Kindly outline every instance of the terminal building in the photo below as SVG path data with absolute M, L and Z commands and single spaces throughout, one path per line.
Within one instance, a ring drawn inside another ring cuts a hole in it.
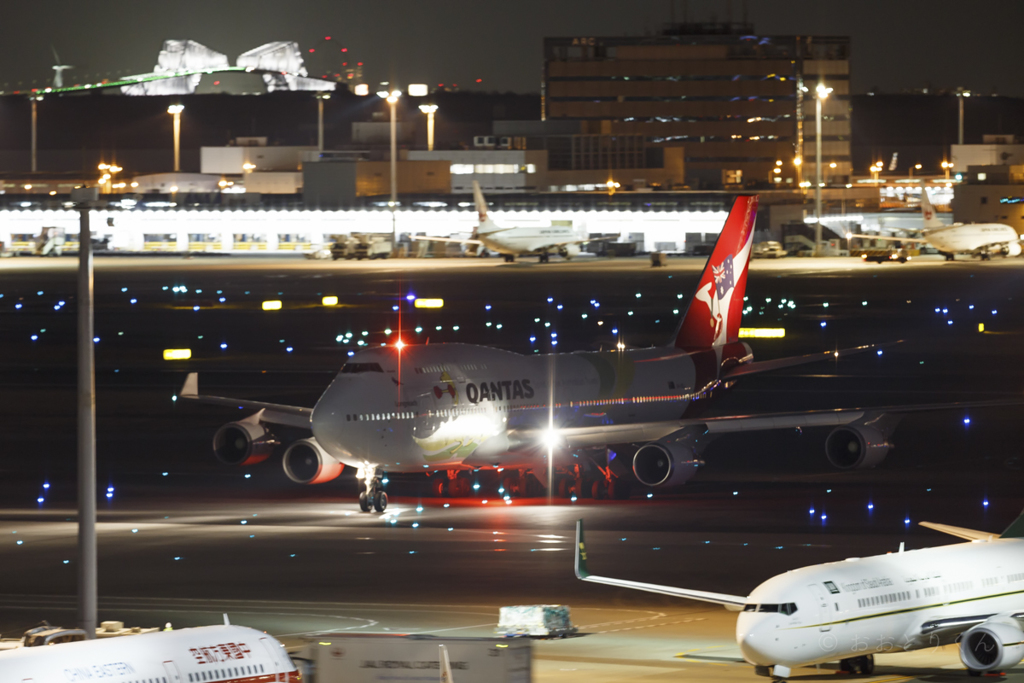
M 851 174 L 850 71 L 850 38 L 830 36 L 761 36 L 747 23 L 687 23 L 667 25 L 659 35 L 620 37 L 565 37 L 545 39 L 542 114 L 545 120 L 573 119 L 586 122 L 595 146 L 611 148 L 623 137 L 665 148 L 683 147 L 687 184 L 693 187 L 742 187 L 762 182 L 793 187 L 815 176 L 816 110 L 815 91 L 819 82 L 833 90 L 824 103 L 822 122 L 822 151 L 827 184 L 846 183 Z

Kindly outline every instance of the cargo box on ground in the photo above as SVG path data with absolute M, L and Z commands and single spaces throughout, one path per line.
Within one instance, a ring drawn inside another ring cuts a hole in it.
M 359 634 L 340 637 L 322 636 L 310 640 L 301 649 L 290 653 L 303 675 L 303 683 L 357 683 L 438 681 L 440 674 L 439 644 L 444 644 L 448 650 L 452 671 L 453 683 L 531 683 L 532 644 L 529 640 L 511 641 L 500 638 L 445 638 L 430 636 L 410 636 L 379 634 Z
M 563 605 L 523 605 L 500 607 L 499 621 L 494 633 L 505 636 L 564 637 L 576 633 L 577 629 L 572 625 L 570 607 Z

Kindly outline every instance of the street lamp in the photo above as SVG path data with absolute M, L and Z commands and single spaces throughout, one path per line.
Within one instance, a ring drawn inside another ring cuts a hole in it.
M 816 170 L 815 205 L 815 256 L 821 256 L 821 221 L 822 199 L 821 189 L 823 185 L 822 174 L 822 116 L 823 104 L 833 89 L 825 86 L 823 82 L 819 82 L 816 88 Z
M 438 108 L 437 104 L 424 104 L 419 106 L 419 110 L 423 113 L 427 115 L 427 143 L 428 151 L 433 151 L 434 147 L 434 130 L 435 114 Z
M 950 179 L 950 173 L 953 166 L 952 162 L 942 161 L 941 166 L 944 170 L 945 178 L 948 182 Z
M 174 172 L 180 172 L 180 117 L 184 107 L 181 103 L 168 106 L 167 112 L 173 116 L 174 159 Z
M 965 90 L 962 88 L 958 88 L 956 93 L 958 100 L 959 117 L 958 134 L 958 145 L 964 145 L 964 98 L 970 97 L 971 95 L 970 91 Z
M 397 205 L 397 140 L 396 105 L 402 94 L 400 90 L 395 89 L 390 91 L 384 90 L 378 91 L 377 95 L 386 101 L 390 108 L 390 200 L 389 204 L 392 213 L 393 233 L 393 247 L 397 248 L 397 230 L 395 213 Z
M 318 151 L 322 153 L 324 149 L 324 127 L 323 120 L 324 100 L 330 99 L 330 93 L 323 92 L 315 94 L 318 104 Z
M 881 161 L 874 163 L 870 168 L 870 172 L 872 173 L 874 182 L 877 183 L 879 182 L 879 174 L 883 169 L 883 165 Z
M 922 168 L 922 164 L 918 163 L 910 167 L 909 172 L 909 180 L 913 180 L 914 169 L 915 170 L 921 170 Z

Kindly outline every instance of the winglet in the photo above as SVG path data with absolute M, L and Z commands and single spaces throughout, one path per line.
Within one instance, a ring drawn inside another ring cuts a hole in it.
M 223 621 L 225 626 L 231 626 L 228 615 L 227 613 L 223 613 Z
M 1024 538 L 1024 511 L 1022 514 L 1008 526 L 1006 530 L 1000 535 L 1000 538 Z
M 453 679 L 448 651 L 444 644 L 440 644 L 439 647 L 440 679 L 440 683 L 453 683 Z
M 587 559 L 584 536 L 583 523 L 583 519 L 578 519 L 576 527 L 575 571 L 576 577 L 581 580 L 586 580 L 590 575 L 587 569 Z
M 188 374 L 184 383 L 179 393 L 179 398 L 194 398 L 198 396 L 198 373 L 193 372 Z

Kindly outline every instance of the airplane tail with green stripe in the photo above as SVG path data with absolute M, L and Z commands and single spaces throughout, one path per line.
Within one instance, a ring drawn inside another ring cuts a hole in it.
M 1000 536 L 1000 538 L 1024 538 L 1024 511 L 1022 514 L 1010 524 L 1007 528 Z

